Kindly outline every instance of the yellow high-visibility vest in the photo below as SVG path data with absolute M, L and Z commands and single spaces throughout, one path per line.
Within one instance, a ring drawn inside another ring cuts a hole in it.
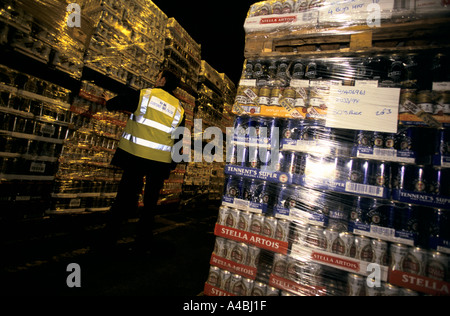
M 172 163 L 172 149 L 174 145 L 172 134 L 181 123 L 184 116 L 184 110 L 179 100 L 168 93 L 161 89 L 143 89 L 140 94 L 140 104 L 135 113 L 133 113 L 128 121 L 118 147 L 136 156 L 146 159 L 167 163 Z

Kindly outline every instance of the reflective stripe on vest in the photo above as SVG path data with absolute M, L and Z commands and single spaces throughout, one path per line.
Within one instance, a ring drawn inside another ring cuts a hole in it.
M 159 89 L 145 89 L 141 91 L 140 101 L 140 105 L 134 114 L 132 114 L 128 122 L 119 144 L 119 148 L 139 157 L 152 160 L 169 163 L 172 161 L 171 153 L 174 143 L 172 138 L 172 134 L 181 122 L 184 114 L 184 110 L 178 100 L 163 90 Z

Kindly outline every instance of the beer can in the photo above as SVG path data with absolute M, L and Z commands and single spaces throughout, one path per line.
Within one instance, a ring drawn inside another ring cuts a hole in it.
M 253 67 L 254 61 L 249 59 L 250 60 L 246 60 L 246 61 L 243 73 L 243 78 L 246 79 L 253 79 Z
M 393 219 L 392 202 L 388 201 L 376 199 L 370 199 L 367 211 L 363 215 L 363 222 L 369 225 L 373 225 L 385 227 L 390 227 L 392 221 L 393 223 Z
M 298 59 L 294 61 L 292 73 L 292 79 L 303 79 L 305 75 L 305 68 L 306 68 L 302 59 Z
M 396 203 L 394 210 L 394 227 L 396 231 L 402 231 L 414 233 L 419 233 L 419 211 L 418 207 L 414 206 L 411 204 L 406 204 Z
M 286 242 L 288 242 L 289 237 L 289 233 L 290 221 L 283 219 L 278 219 L 277 224 L 275 235 L 275 239 Z
M 226 256 L 226 239 L 221 237 L 216 237 L 214 251 L 215 254 L 221 257 L 225 258 Z
M 290 139 L 295 140 L 299 139 L 299 131 L 301 130 L 301 126 L 304 122 L 296 119 L 285 119 L 284 121 L 283 119 L 282 132 L 282 138 L 285 139 Z
M 348 296 L 362 296 L 364 288 L 365 283 L 365 279 L 363 276 L 356 274 L 350 273 L 349 275 L 348 273 L 347 284 Z
M 231 252 L 231 260 L 239 264 L 245 264 L 247 263 L 248 249 L 248 245 L 244 243 L 238 243 L 234 245 L 234 247 Z
M 308 223 L 305 221 L 299 221 L 297 220 L 292 222 L 292 242 L 295 243 L 302 245 L 306 242 L 307 231 L 309 227 Z
M 248 137 L 248 131 L 249 127 L 250 117 L 246 115 L 241 115 L 243 116 L 237 116 L 234 123 L 234 133 L 233 140 L 238 141 L 245 141 Z
M 282 167 L 282 171 L 287 173 L 294 174 L 298 174 L 299 172 L 299 155 L 297 152 L 285 151 L 287 152 L 283 152 L 284 160 L 284 164 Z
M 411 182 L 407 182 L 411 184 L 411 187 L 412 191 L 420 193 L 426 193 L 428 189 L 429 182 L 428 181 L 428 170 L 425 166 L 419 165 L 409 165 L 407 169 L 407 172 L 411 172 L 410 176 Z
M 220 271 L 221 269 L 215 266 L 210 266 L 209 274 L 207 283 L 213 286 L 217 287 L 219 284 L 220 275 Z
M 372 243 L 370 238 L 363 236 L 358 235 L 356 236 L 355 237 L 355 242 L 356 254 L 355 258 L 364 261 L 368 262 L 372 262 L 373 260 L 373 256 Z
M 318 75 L 318 67 L 316 61 L 312 60 L 309 60 L 307 64 L 305 74 L 305 78 L 308 79 L 316 79 Z
M 445 171 L 448 169 L 444 169 L 438 166 L 433 166 L 430 170 L 430 178 L 429 182 L 430 184 L 428 189 L 428 193 L 439 196 L 440 195 L 446 195 L 444 192 L 445 189 L 442 185 L 441 181 L 443 180 L 445 173 Z
M 430 70 L 433 77 L 431 81 L 436 82 L 449 81 L 449 73 L 448 68 L 450 64 L 449 62 L 449 58 L 446 54 L 439 52 L 441 53 L 436 54 L 433 59 L 431 64 L 431 68 Z
M 241 199 L 243 199 L 244 191 L 245 179 L 246 178 L 242 177 L 229 176 L 227 179 L 225 196 L 232 198 Z
M 410 289 L 406 288 L 399 288 L 399 296 L 419 296 L 419 293 Z
M 418 87 L 418 83 L 420 75 L 420 70 L 419 65 L 418 54 L 414 53 L 409 53 L 404 59 L 404 74 L 402 80 L 402 88 L 412 89 L 416 89 Z
M 243 278 L 242 281 L 242 285 L 241 292 L 240 296 L 251 296 L 251 295 L 253 288 L 254 284 L 254 280 L 253 280 L 249 278 Z
M 373 148 L 373 132 L 363 131 L 362 130 L 357 133 L 356 144 L 357 142 L 358 146 L 365 148 Z
M 304 122 L 303 127 L 300 132 L 300 139 L 306 141 L 312 141 L 318 139 L 319 133 L 318 131 L 320 127 L 319 123 L 316 121 Z
M 389 163 L 380 161 L 373 161 L 369 162 L 369 168 L 370 168 L 369 172 L 370 182 L 369 180 L 370 185 L 389 188 L 390 186 L 391 169 Z
M 262 86 L 259 92 L 259 105 L 269 106 L 270 105 L 271 95 L 271 88 L 268 86 L 264 86 L 263 88 Z
M 389 57 L 388 66 L 388 72 L 387 76 L 388 78 L 396 87 L 400 84 L 404 74 L 404 65 L 401 56 L 394 54 Z
M 264 218 L 263 228 L 262 231 L 262 235 L 269 238 L 274 238 L 275 236 L 276 231 L 277 227 L 277 220 L 275 217 L 271 217 L 269 216 Z
M 283 91 L 283 98 L 289 105 L 294 106 L 295 106 L 296 102 L 297 94 L 296 90 L 292 87 L 286 87 Z
M 299 263 L 295 258 L 288 256 L 287 258 L 286 267 L 286 271 L 285 278 L 292 281 L 297 282 L 301 279 L 301 273 Z
M 310 225 L 307 230 L 306 234 L 305 243 L 308 246 L 312 248 L 319 249 L 325 249 L 326 243 L 324 233 L 324 229 L 322 228 L 323 227 Z
M 261 250 L 259 247 L 253 246 L 249 246 L 248 251 L 248 265 L 255 268 L 258 266 L 260 257 Z
M 328 228 L 324 230 L 325 242 L 325 249 L 326 251 L 336 253 L 336 249 L 338 244 L 339 235 L 339 231 L 336 230 L 331 228 Z
M 267 286 L 265 283 L 259 282 L 255 282 L 251 293 L 251 296 L 266 296 L 266 290 Z
M 399 113 L 400 114 L 408 113 L 410 111 L 409 110 L 405 105 L 405 103 L 410 102 L 416 104 L 417 100 L 417 90 L 413 89 L 402 89 L 401 92 L 400 96 Z
M 245 178 L 244 180 L 243 191 L 243 199 L 248 201 L 252 201 L 253 197 L 253 193 L 252 189 L 255 185 L 255 182 L 258 180 Z
M 326 273 L 324 270 L 322 265 L 314 262 L 303 262 L 303 264 L 301 267 L 302 273 L 301 277 L 302 283 L 307 285 L 314 286 L 319 286 L 323 285 L 323 282 L 326 277 Z
M 253 200 L 251 201 L 261 204 L 264 208 L 264 206 L 268 207 L 272 202 L 272 191 L 271 193 L 272 188 L 269 182 L 264 181 L 260 181 L 255 184 L 255 187 L 253 193 Z
M 405 259 L 404 264 L 404 268 L 405 272 L 408 272 L 417 275 L 421 276 L 425 276 L 426 272 L 426 262 L 428 258 L 428 254 L 427 250 L 424 249 L 419 247 L 410 247 L 409 250 L 408 254 Z
M 349 163 L 350 167 L 348 180 L 353 183 L 366 184 L 370 184 L 370 173 L 369 162 L 368 160 L 350 159 Z
M 382 266 L 387 266 L 388 262 L 388 243 L 385 241 L 378 239 L 373 239 L 372 241 L 373 255 L 374 257 L 372 261 L 373 262 Z
M 353 234 L 348 232 L 342 232 L 339 237 L 342 242 L 338 246 L 343 248 L 342 249 L 338 248 L 336 249 L 336 253 L 338 254 L 345 255 L 343 256 L 354 258 L 356 254 L 355 242 L 355 238 Z
M 381 283 L 380 286 L 375 286 L 377 285 L 371 286 L 369 286 L 366 282 L 365 287 L 366 296 L 383 296 L 384 294 L 384 283 Z
M 406 152 L 412 151 L 413 147 L 413 145 L 416 141 L 416 132 L 415 134 L 416 129 L 412 127 L 406 127 L 402 129 L 400 129 L 400 130 L 396 137 L 395 142 L 396 142 L 395 149 Z
M 250 144 L 252 141 L 252 139 L 258 139 L 259 131 L 261 125 L 262 119 L 261 117 L 255 117 L 250 117 L 248 121 L 247 135 L 248 135 Z
M 276 106 L 280 107 L 280 98 L 282 95 L 282 91 L 280 87 L 273 87 L 271 91 L 270 104 L 270 106 Z
M 434 112 L 433 114 L 442 116 L 443 115 L 449 115 L 450 113 L 450 92 L 448 91 L 436 91 L 435 93 L 437 94 L 435 102 L 435 107 Z
M 260 150 L 258 146 L 249 146 L 248 149 L 248 160 L 247 167 L 252 168 L 260 169 L 261 164 L 259 152 L 260 152 Z
M 238 229 L 244 231 L 250 231 L 252 213 L 251 213 L 247 211 L 241 211 L 239 214 Z
M 422 109 L 425 113 L 433 114 L 434 112 L 434 105 L 432 92 L 429 90 L 423 90 L 417 92 L 416 101 L 417 99 L 417 106 Z
M 263 231 L 264 220 L 264 216 L 262 214 L 256 213 L 252 215 L 251 223 L 250 232 L 255 234 L 259 234 L 261 235 Z
M 270 286 L 266 286 L 266 291 L 265 296 L 279 296 L 280 292 L 280 290 L 278 288 Z M 255 296 L 261 296 L 259 295 L 252 295 Z
M 287 265 L 287 256 L 280 253 L 275 253 L 274 255 L 272 272 L 273 274 L 278 276 L 281 277 L 285 277 Z
M 233 144 L 230 149 L 227 153 L 227 162 L 230 162 L 231 165 L 234 165 L 242 167 L 246 167 L 248 163 L 249 159 L 249 148 L 248 146 L 240 145 Z
M 232 274 L 230 278 L 229 291 L 232 295 L 233 294 L 237 296 L 240 296 L 242 291 L 242 276 L 238 274 Z
M 401 292 L 400 293 L 400 288 L 389 283 L 385 283 L 384 285 L 384 289 L 383 296 L 400 296 Z
M 378 132 L 373 132 L 372 135 L 373 138 L 372 143 L 374 148 L 384 148 L 384 133 Z
M 217 224 L 224 226 L 226 226 L 226 220 L 228 215 L 229 209 L 227 206 L 222 206 L 224 205 L 220 206 L 218 215 Z
M 231 240 L 227 239 L 226 242 L 225 251 L 224 256 L 225 254 L 224 258 L 228 260 L 232 260 L 232 252 L 235 247 L 238 243 L 238 242 Z
M 433 209 L 430 221 L 430 236 L 434 239 L 450 240 L 450 211 L 441 209 Z M 432 245 L 431 244 L 432 248 L 436 248 L 436 245 Z
M 390 266 L 389 266 L 391 271 L 404 271 L 404 263 L 409 251 L 408 246 L 401 244 L 391 244 L 390 247 Z
M 230 284 L 231 276 L 232 275 L 230 271 L 221 269 L 223 270 L 220 271 L 220 281 L 218 285 L 219 288 L 225 291 L 228 291 L 229 289 Z
M 436 251 L 430 251 L 428 257 L 426 268 L 426 276 L 433 279 L 441 281 L 448 281 L 449 279 L 448 272 L 449 274 L 449 256 L 443 253 Z
M 236 209 L 232 208 L 229 208 L 228 213 L 226 217 L 226 226 L 227 226 L 231 228 L 238 228 L 239 218 L 240 211 Z

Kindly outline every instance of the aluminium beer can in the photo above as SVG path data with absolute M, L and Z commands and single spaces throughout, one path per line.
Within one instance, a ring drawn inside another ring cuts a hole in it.
M 241 211 L 239 215 L 238 229 L 244 231 L 250 231 L 251 221 L 252 217 L 252 213 L 251 213 L 247 211 Z
M 228 291 L 229 289 L 230 284 L 231 276 L 232 275 L 230 271 L 221 269 L 223 270 L 220 271 L 220 281 L 218 285 L 219 288 L 225 291 Z
M 365 278 L 362 276 L 357 274 L 349 273 L 348 275 L 347 282 L 348 292 L 348 296 L 362 296 L 364 290 Z
M 267 286 L 265 283 L 259 282 L 255 282 L 251 293 L 251 296 L 266 296 L 266 290 Z
M 417 275 L 422 276 L 426 276 L 426 265 L 428 257 L 428 250 L 418 247 L 410 247 L 408 254 L 404 262 L 405 271 Z
M 263 225 L 262 235 L 269 238 L 274 238 L 275 236 L 276 231 L 277 227 L 277 220 L 275 217 L 267 216 L 269 217 L 265 217 Z
M 261 235 L 263 231 L 264 220 L 264 216 L 262 214 L 256 213 L 252 216 L 250 231 L 252 233 Z
M 372 262 L 373 258 L 373 253 L 371 239 L 367 237 L 358 235 L 357 236 L 355 236 L 356 255 L 356 259 L 357 259 L 368 262 Z
M 450 259 L 448 255 L 441 252 L 435 251 L 430 251 L 428 257 L 426 269 L 426 276 L 433 279 L 441 281 L 448 281 L 449 279 L 448 272 L 449 274 L 449 259 Z
M 220 273 L 220 271 L 221 269 L 215 266 L 210 266 L 209 274 L 207 283 L 215 287 L 219 285 Z

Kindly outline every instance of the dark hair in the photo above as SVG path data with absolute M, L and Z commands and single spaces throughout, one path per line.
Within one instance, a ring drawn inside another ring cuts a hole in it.
M 167 69 L 164 69 L 163 68 L 161 77 L 166 79 L 166 82 L 164 88 L 166 90 L 169 92 L 173 92 L 179 85 L 180 84 L 180 80 L 177 75 L 176 75 L 171 71 Z

